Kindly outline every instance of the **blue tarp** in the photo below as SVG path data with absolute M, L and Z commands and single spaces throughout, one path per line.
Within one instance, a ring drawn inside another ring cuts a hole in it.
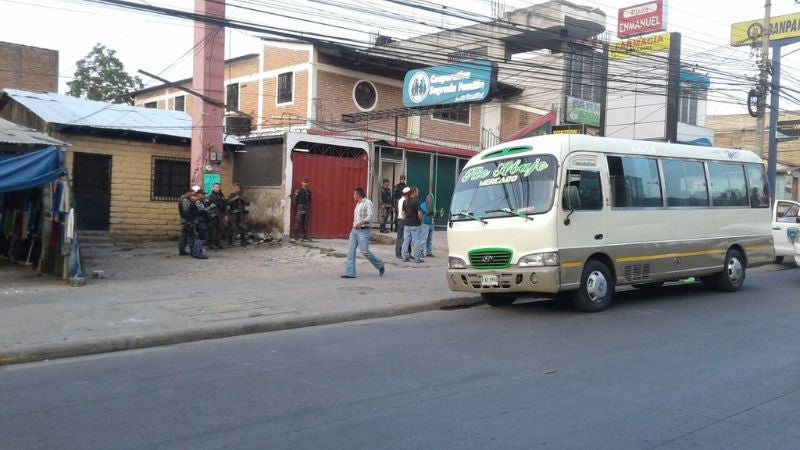
M 0 160 L 0 192 L 6 192 L 23 190 L 39 186 L 52 181 L 66 173 L 63 161 L 63 155 L 61 149 L 54 147 L 50 147 L 45 149 Z

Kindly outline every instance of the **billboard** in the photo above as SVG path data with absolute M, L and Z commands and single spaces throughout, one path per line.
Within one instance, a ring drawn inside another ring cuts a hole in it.
M 617 34 L 619 38 L 626 38 L 654 32 L 666 30 L 666 9 L 664 4 L 664 0 L 653 0 L 648 2 L 624 8 L 618 9 L 618 29 Z
M 449 65 L 413 70 L 406 73 L 403 88 L 403 106 L 408 108 L 465 103 L 476 103 L 490 101 L 495 91 L 497 79 L 497 65 L 489 60 L 475 60 L 467 62 L 462 62 Z
M 567 96 L 564 112 L 564 121 L 568 123 L 586 125 L 594 127 L 599 127 L 600 123 L 600 113 L 601 109 L 599 103 L 589 101 L 574 97 Z
M 750 21 L 735 23 L 731 27 L 731 47 L 756 45 L 761 43 L 761 37 L 763 33 L 763 19 L 755 19 Z M 800 13 L 771 17 L 770 24 L 769 38 L 770 42 L 800 38 Z
M 680 60 L 671 53 L 679 51 L 680 38 L 678 33 L 665 33 L 657 35 L 637 38 L 614 44 L 609 53 L 608 74 L 604 127 L 604 136 L 627 139 L 650 140 L 675 140 L 677 121 L 677 108 L 678 70 L 676 66 Z

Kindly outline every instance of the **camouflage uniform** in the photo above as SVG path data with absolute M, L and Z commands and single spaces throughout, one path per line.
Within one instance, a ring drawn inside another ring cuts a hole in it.
M 217 248 L 221 248 L 221 236 L 224 230 L 224 219 L 227 208 L 227 199 L 222 195 L 217 193 L 213 193 L 208 197 L 209 209 L 209 217 L 208 242 L 209 246 L 216 246 Z M 209 207 L 214 204 L 213 208 Z
M 192 221 L 192 210 L 194 206 L 189 198 L 182 196 L 179 202 L 178 207 L 180 217 L 181 231 L 180 239 L 178 245 L 179 255 L 188 255 L 191 253 L 187 251 L 187 246 L 190 250 L 193 248 L 194 232 Z
M 393 206 L 393 194 L 391 188 L 387 187 L 381 187 L 380 205 L 381 209 L 380 210 L 381 215 L 380 230 L 381 233 L 385 233 L 388 232 L 387 223 L 392 215 L 394 209 Z
M 293 195 L 296 206 L 296 211 L 294 231 L 294 235 L 295 239 L 299 239 L 299 231 L 302 231 L 304 240 L 308 240 L 308 224 L 310 212 L 310 207 L 312 198 L 312 194 L 309 189 L 300 187 Z
M 246 206 L 250 206 L 250 202 L 243 194 L 240 198 L 235 192 L 230 194 L 228 198 L 229 210 L 228 239 L 229 245 L 233 245 L 233 240 L 239 235 L 241 245 L 243 246 L 247 245 L 246 239 L 247 233 L 245 211 L 246 213 Z
M 207 207 L 206 200 L 198 198 L 194 203 L 194 215 L 193 219 L 194 231 L 194 244 L 192 248 L 192 256 L 196 258 L 203 259 L 207 258 L 204 247 L 207 236 L 209 220 L 209 212 Z

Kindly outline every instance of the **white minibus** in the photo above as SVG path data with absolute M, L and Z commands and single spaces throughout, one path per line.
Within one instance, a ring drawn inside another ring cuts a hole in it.
M 451 290 L 479 293 L 490 306 L 511 305 L 520 294 L 566 299 L 579 310 L 594 312 L 604 310 L 611 304 L 616 286 L 629 285 L 642 289 L 658 288 L 665 282 L 693 277 L 718 290 L 735 291 L 742 286 L 747 268 L 772 262 L 771 209 L 762 160 L 750 151 L 573 135 L 551 135 L 522 139 L 492 147 L 471 158 L 457 179 L 447 231 L 449 251 L 447 281 Z

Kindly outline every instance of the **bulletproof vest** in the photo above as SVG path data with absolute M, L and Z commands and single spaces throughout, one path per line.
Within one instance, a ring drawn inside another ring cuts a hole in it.
M 392 202 L 392 192 L 390 188 L 382 188 L 381 191 L 381 202 L 385 204 L 391 204 Z
M 309 205 L 311 200 L 311 191 L 307 189 L 301 189 L 298 189 L 295 196 L 296 198 L 297 205 Z
M 181 219 L 188 220 L 192 220 L 192 210 L 194 206 L 191 201 L 185 198 L 181 198 L 179 202 L 179 214 Z

